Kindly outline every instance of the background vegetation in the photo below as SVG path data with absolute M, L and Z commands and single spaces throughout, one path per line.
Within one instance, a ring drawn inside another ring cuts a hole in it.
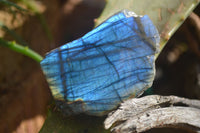
M 67 132 L 71 133 L 108 132 L 103 129 L 103 122 L 104 118 L 92 117 L 83 115 L 69 118 L 64 118 L 59 112 L 55 112 L 52 106 L 52 97 L 46 81 L 38 63 L 47 52 L 63 44 L 78 38 L 82 36 L 93 28 L 94 26 L 99 24 L 109 16 L 122 9 L 128 9 L 142 15 L 147 14 L 152 20 L 158 29 L 161 36 L 161 47 L 162 51 L 159 55 L 156 62 L 157 66 L 156 78 L 152 88 L 154 93 L 164 95 L 176 95 L 191 98 L 200 99 L 200 62 L 199 64 L 200 54 L 199 48 L 200 40 L 200 18 L 199 20 L 200 9 L 198 5 L 199 0 L 170 0 L 166 1 L 154 0 L 123 0 L 123 2 L 119 0 L 107 0 L 107 3 L 103 0 L 13 0 L 0 0 L 0 132 L 5 133 L 13 132 L 20 133 L 37 133 L 41 128 L 46 118 L 44 126 L 40 132 Z M 171 129 L 164 129 L 160 132 L 173 132 L 188 132 L 183 130 Z M 191 13 L 195 7 L 195 11 L 191 14 Z M 191 16 L 185 20 L 189 14 Z

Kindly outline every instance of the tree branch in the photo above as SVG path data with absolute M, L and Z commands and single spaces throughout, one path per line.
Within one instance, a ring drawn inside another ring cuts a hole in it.
M 181 128 L 185 128 L 198 132 L 200 132 L 200 101 L 198 100 L 191 100 L 174 96 L 168 96 L 150 95 L 152 96 L 148 96 L 140 98 L 136 98 L 125 101 L 127 102 L 122 103 L 120 107 L 117 111 L 110 113 L 104 123 L 106 129 L 110 128 L 113 124 L 115 126 L 111 129 L 113 132 L 124 133 L 143 132 L 153 128 L 170 127 Z

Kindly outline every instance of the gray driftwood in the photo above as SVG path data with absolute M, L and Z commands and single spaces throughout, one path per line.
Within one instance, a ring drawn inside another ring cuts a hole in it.
M 168 96 L 150 95 L 152 96 L 148 96 L 140 98 L 136 98 L 125 101 L 127 102 L 122 103 L 118 110 L 115 111 L 110 113 L 104 123 L 106 129 L 110 128 L 112 126 L 111 130 L 114 132 L 121 133 L 126 133 L 141 132 L 146 131 L 153 128 L 170 127 L 182 128 L 182 127 L 191 129 L 192 130 L 200 133 L 200 101 L 198 100 L 191 100 L 174 96 Z

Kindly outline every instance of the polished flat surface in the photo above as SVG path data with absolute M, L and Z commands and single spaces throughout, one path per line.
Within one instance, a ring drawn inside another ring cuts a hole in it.
M 108 111 L 113 109 L 126 99 L 140 95 L 143 91 L 151 86 L 155 75 L 155 54 L 158 50 L 159 44 L 159 35 L 157 30 L 151 21 L 148 16 L 137 16 L 132 12 L 125 10 L 123 10 L 108 19 L 96 28 L 79 39 L 64 45 L 48 53 L 41 63 L 41 65 L 50 87 L 59 107 L 65 112 L 74 114 L 81 113 L 86 113 L 92 115 L 100 115 L 104 114 Z

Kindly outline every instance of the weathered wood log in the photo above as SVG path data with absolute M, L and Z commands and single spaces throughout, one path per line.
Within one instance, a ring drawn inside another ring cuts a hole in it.
M 110 113 L 104 123 L 106 129 L 110 128 L 113 124 L 115 126 L 111 128 L 111 131 L 119 133 L 124 133 L 143 132 L 153 128 L 170 127 L 181 128 L 185 128 L 198 132 L 200 132 L 200 100 L 191 100 L 174 96 L 168 96 L 150 95 L 152 96 L 148 96 L 140 98 L 136 98 L 125 101 L 127 102 L 122 103 L 118 110 L 115 111 Z

